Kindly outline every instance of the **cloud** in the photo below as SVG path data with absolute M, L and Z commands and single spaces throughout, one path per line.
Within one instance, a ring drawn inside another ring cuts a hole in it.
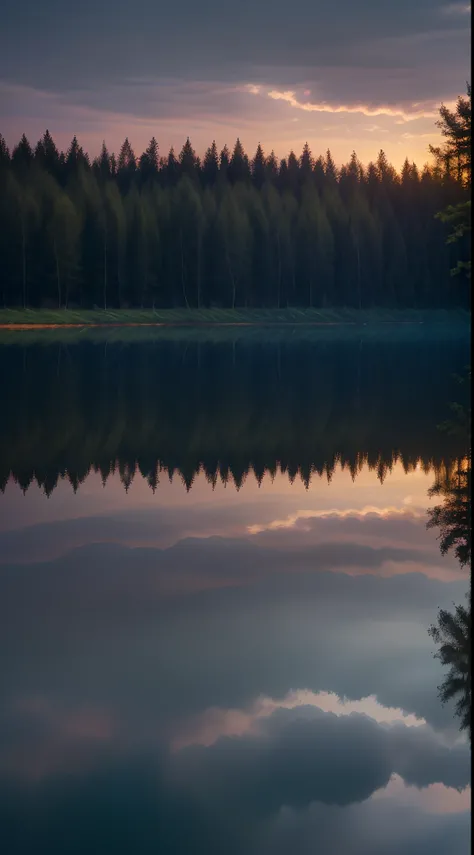
M 80 88 L 84 80 L 107 82 L 114 78 L 178 76 L 201 80 L 206 73 L 220 71 L 214 79 L 242 79 L 242 68 L 274 67 L 311 69 L 318 65 L 337 67 L 355 59 L 362 63 L 369 44 L 376 45 L 388 37 L 400 39 L 416 36 L 449 36 L 458 24 L 456 17 L 436 14 L 447 6 L 445 0 L 420 0 L 410 3 L 405 0 L 396 7 L 387 6 L 381 11 L 375 0 L 365 0 L 356 7 L 348 0 L 340 0 L 337 6 L 300 0 L 294 15 L 288 15 L 283 0 L 262 0 L 257 7 L 252 6 L 252 24 L 246 14 L 236 18 L 216 0 L 206 0 L 203 8 L 198 9 L 189 0 L 185 0 L 179 10 L 171 6 L 157 9 L 146 0 L 137 0 L 132 13 L 125 0 L 116 0 L 114 16 L 110 14 L 112 7 L 105 4 L 100 13 L 92 0 L 84 0 L 79 10 L 72 9 L 67 22 L 58 13 L 57 0 L 44 0 L 40 16 L 33 0 L 25 0 L 23 16 L 11 3 L 7 7 L 0 45 L 1 51 L 0 76 L 21 79 L 36 80 L 56 78 L 61 86 Z M 12 45 L 21 29 L 23 37 L 23 62 L 18 62 Z M 38 62 L 43 49 L 52 57 L 48 63 Z M 422 60 L 441 61 L 431 53 Z M 399 57 L 397 65 L 403 63 L 404 57 Z M 253 83 L 260 81 L 251 75 Z
M 99 502 L 95 496 L 98 513 L 90 513 L 92 501 L 89 494 L 82 508 L 78 507 L 83 495 L 81 490 L 74 499 L 78 500 L 67 509 L 70 515 L 82 512 L 82 516 L 55 520 L 55 515 L 61 512 L 65 503 L 63 495 L 61 508 L 51 509 L 51 520 L 27 525 L 21 506 L 17 505 L 16 513 L 9 523 L 17 527 L 0 532 L 0 563 L 25 562 L 49 559 L 61 556 L 77 547 L 93 543 L 116 543 L 126 546 L 142 546 L 167 547 L 188 536 L 207 536 L 220 533 L 227 535 L 244 534 L 248 525 L 257 517 L 266 523 L 270 521 L 282 503 L 277 496 L 262 496 L 259 501 L 236 502 L 231 493 L 225 503 L 193 502 L 190 497 L 184 514 L 182 507 L 155 503 L 153 507 L 139 506 L 139 499 L 131 509 L 105 511 L 102 504 L 104 493 L 100 484 Z M 285 504 L 292 506 L 299 499 L 285 496 Z M 150 488 L 146 484 L 146 491 L 150 496 Z
M 315 803 L 306 811 L 283 810 L 275 820 L 268 823 L 259 840 L 260 851 L 274 855 L 285 855 L 289 851 L 296 851 L 300 855 L 313 855 L 316 842 L 318 854 L 330 855 L 334 852 L 342 852 L 346 855 L 358 855 L 362 852 L 366 855 L 398 855 L 402 852 L 406 855 L 443 855 L 447 852 L 458 855 L 468 851 L 470 839 L 470 815 L 468 809 L 460 815 L 438 815 L 423 812 L 412 805 L 400 804 L 396 801 L 384 803 L 372 799 L 361 804 L 342 808 L 325 806 Z M 257 847 L 250 855 L 257 855 Z
M 470 777 L 470 757 L 467 743 L 446 748 L 428 727 L 411 728 L 403 724 L 380 725 L 368 717 L 355 713 L 343 716 L 326 713 L 314 707 L 299 707 L 292 710 L 279 709 L 266 719 L 260 720 L 257 732 L 237 737 L 223 737 L 209 747 L 195 746 L 185 748 L 175 756 L 178 777 L 197 792 L 204 791 L 215 804 L 231 803 L 236 813 L 250 814 L 255 811 L 261 816 L 275 814 L 283 806 L 299 808 L 315 802 L 343 805 L 367 799 L 378 789 L 386 786 L 393 774 L 398 774 L 408 783 L 420 787 L 439 782 L 447 786 L 462 789 L 469 785 Z
M 456 2 L 454 3 L 450 3 L 446 5 L 441 7 L 440 12 L 441 15 L 454 16 L 466 16 L 471 14 L 471 5 L 468 3 Z
M 318 139 L 322 132 L 317 115 L 328 110 L 350 125 L 350 136 L 355 140 L 353 120 L 378 115 L 395 135 L 398 112 L 437 136 L 431 113 L 440 102 L 455 99 L 469 74 L 470 40 L 467 15 L 442 12 L 459 4 L 428 0 L 385 6 L 383 10 L 372 0 L 357 4 L 344 0 L 335 5 L 300 0 L 296 13 L 289 16 L 282 0 L 262 0 L 248 15 L 234 16 L 216 0 L 207 0 L 203 11 L 186 1 L 179 11 L 171 6 L 159 11 L 146 0 L 138 0 L 133 13 L 123 0 L 108 9 L 107 2 L 100 15 L 91 0 L 82 3 L 79 11 L 71 10 L 66 24 L 54 0 L 43 2 L 40 17 L 32 0 L 27 0 L 20 13 L 11 4 L 4 16 L 0 40 L 0 82 L 13 88 L 3 99 L 4 132 L 12 144 L 24 130 L 37 138 L 47 125 L 63 146 L 76 131 L 84 144 L 95 154 L 104 136 L 115 150 L 127 134 L 142 149 L 153 132 L 165 149 L 182 144 L 189 133 L 200 154 L 213 138 L 231 144 L 238 134 L 249 149 L 255 149 L 258 139 L 281 157 L 308 138 Z M 270 98 L 243 99 L 242 89 L 288 94 L 312 92 L 312 104 L 301 108 L 301 137 L 285 119 L 285 105 Z M 429 106 L 418 111 L 423 118 L 414 119 L 410 103 L 418 101 Z M 350 155 L 341 145 L 335 155 L 342 160 Z M 343 131 L 326 141 L 333 149 Z M 19 62 L 16 47 L 21 36 L 22 56 Z
M 232 579 L 237 583 L 266 573 L 283 572 L 294 563 L 294 570 L 337 568 L 350 572 L 403 572 L 419 569 L 443 579 L 461 575 L 455 561 L 441 556 L 435 536 L 425 528 L 426 511 L 416 505 L 377 507 L 372 505 L 345 509 L 316 507 L 321 501 L 296 495 L 282 498 L 265 496 L 259 503 L 252 499 L 246 502 L 188 504 L 184 514 L 181 507 L 140 508 L 35 524 L 0 533 L 0 564 L 19 563 L 57 558 L 78 547 L 91 546 L 87 561 L 91 568 L 103 563 L 105 554 L 98 544 L 134 547 L 135 551 L 112 552 L 108 564 L 113 561 L 125 567 L 133 563 L 160 578 L 173 574 L 174 578 L 192 577 L 199 586 L 198 566 L 193 572 L 181 555 L 185 545 L 177 548 L 176 553 L 163 551 L 190 537 L 196 538 L 197 556 L 212 546 L 212 557 L 208 565 L 204 556 L 205 578 Z M 239 566 L 223 554 L 233 549 L 244 552 Z M 66 559 L 77 563 L 86 561 L 85 553 Z M 286 518 L 278 518 L 283 500 L 285 509 L 291 509 Z M 217 540 L 205 540 L 218 534 L 225 535 Z M 230 572 L 222 573 L 222 561 Z
M 343 699 L 330 692 L 312 692 L 308 690 L 294 690 L 278 700 L 263 696 L 258 698 L 246 709 L 227 709 L 216 707 L 207 709 L 201 714 L 190 718 L 181 725 L 179 734 L 172 744 L 173 751 L 194 744 L 210 746 L 223 736 L 239 736 L 256 732 L 260 720 L 267 717 L 280 709 L 296 709 L 305 705 L 310 705 L 322 711 L 342 715 L 346 715 L 355 712 L 367 715 L 379 723 L 392 723 L 396 721 L 402 721 L 411 727 L 426 725 L 425 721 L 413 715 L 408 715 L 402 710 L 382 706 L 374 696 L 355 701 Z
M 0 779 L 0 824 L 7 851 L 28 852 L 33 848 L 54 853 L 63 851 L 65 835 L 74 841 L 75 851 L 91 851 L 91 839 L 97 851 L 148 853 L 154 851 L 182 853 L 197 852 L 271 853 L 288 850 L 288 840 L 293 837 L 298 852 L 314 851 L 315 842 L 321 855 L 329 855 L 336 839 L 338 852 L 387 851 L 380 841 L 410 840 L 409 829 L 416 830 L 417 853 L 439 850 L 425 848 L 434 841 L 433 826 L 440 832 L 454 834 L 455 847 L 449 850 L 458 855 L 457 843 L 465 839 L 464 814 L 436 817 L 404 806 L 405 821 L 400 824 L 401 804 L 394 793 L 389 800 L 379 799 L 400 765 L 415 781 L 447 781 L 443 786 L 463 788 L 469 782 L 470 762 L 468 745 L 446 747 L 427 727 L 409 728 L 403 725 L 384 726 L 363 715 L 337 716 L 304 706 L 294 710 L 278 710 L 262 722 L 257 734 L 220 740 L 209 748 L 192 747 L 171 755 L 160 745 L 146 751 L 134 745 L 111 755 L 99 754 L 94 765 L 59 771 L 40 781 L 26 784 L 3 775 Z M 312 829 L 312 849 L 308 849 L 306 835 Z M 287 847 L 278 848 L 285 838 Z
M 437 110 L 435 104 L 431 110 L 422 110 L 409 106 L 405 108 L 380 104 L 373 105 L 360 103 L 348 104 L 331 104 L 324 102 L 317 103 L 299 100 L 294 91 L 285 91 L 271 90 L 267 93 L 269 98 L 286 102 L 292 107 L 300 109 L 306 112 L 329 113 L 345 113 L 350 114 L 359 113 L 365 116 L 385 116 L 401 118 L 405 122 L 411 121 L 422 118 L 436 118 Z
M 322 520 L 329 521 L 350 519 L 362 522 L 369 518 L 375 520 L 389 520 L 392 525 L 399 518 L 403 518 L 404 522 L 412 522 L 426 518 L 426 510 L 421 508 L 413 508 L 409 510 L 405 507 L 399 508 L 395 506 L 379 507 L 371 504 L 361 508 L 331 508 L 316 510 L 299 510 L 295 513 L 289 515 L 284 519 L 273 520 L 266 524 L 255 524 L 249 527 L 249 533 L 256 534 L 266 531 L 294 528 L 300 522 Z M 411 497 L 406 497 L 405 503 L 410 504 Z
M 60 608 L 63 617 L 68 613 L 73 621 L 94 602 L 107 608 L 107 600 L 131 615 L 134 609 L 149 608 L 168 595 L 231 586 L 292 585 L 291 578 L 301 574 L 305 586 L 314 587 L 313 576 L 331 571 L 362 574 L 373 573 L 386 575 L 383 568 L 387 565 L 397 572 L 425 566 L 444 566 L 442 557 L 437 550 L 427 552 L 414 546 L 358 543 L 347 538 L 343 541 L 307 542 L 297 548 L 293 542 L 279 543 L 276 532 L 275 543 L 259 544 L 258 538 L 191 537 L 180 540 L 169 548 L 128 547 L 116 542 L 88 543 L 51 562 L 39 562 L 32 564 L 0 565 L 0 587 L 12 617 L 22 607 L 28 609 L 29 619 L 40 618 L 42 609 Z
M 292 689 L 333 692 L 354 701 L 372 695 L 385 707 L 397 707 L 443 729 L 456 729 L 452 708 L 441 706 L 436 695 L 442 672 L 426 629 L 436 616 L 438 606 L 449 607 L 463 598 L 466 581 L 441 582 L 416 573 L 382 578 L 377 570 L 380 561 L 395 554 L 381 547 L 354 551 L 349 541 L 304 548 L 299 556 L 291 549 L 257 547 L 251 542 L 213 538 L 186 541 L 169 550 L 129 549 L 110 544 L 88 546 L 56 561 L 4 566 L 0 569 L 0 664 L 3 702 L 44 691 L 67 705 L 117 710 L 140 729 L 165 729 L 179 735 L 180 723 L 210 707 L 244 710 L 262 695 L 279 700 Z M 345 562 L 372 560 L 372 573 L 351 576 L 341 571 Z M 412 547 L 402 544 L 395 557 L 411 557 Z

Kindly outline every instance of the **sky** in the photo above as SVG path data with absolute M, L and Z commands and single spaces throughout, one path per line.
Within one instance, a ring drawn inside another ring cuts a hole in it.
M 238 5 L 223 4 L 220 0 L 182 0 L 178 5 L 139 0 L 132 4 L 123 0 L 88 0 L 67 7 L 58 0 L 26 0 L 21 5 L 5 0 L 0 33 L 0 131 L 12 147 L 24 131 L 34 143 L 48 127 L 60 148 L 66 148 L 74 133 L 93 157 L 105 139 L 109 149 L 117 152 L 126 135 L 138 155 L 154 134 L 165 156 L 172 144 L 178 151 L 188 135 L 199 156 L 214 138 L 219 148 L 233 145 L 238 135 L 251 156 L 259 141 L 267 154 L 273 149 L 278 157 L 286 156 L 292 147 L 298 155 L 307 140 L 315 156 L 330 148 L 336 163 L 347 162 L 353 149 L 365 164 L 383 148 L 394 166 L 400 167 L 406 155 L 421 167 L 429 159 L 428 144 L 438 142 L 435 124 L 440 103 L 453 104 L 470 77 L 470 4 L 445 0 L 401 0 L 397 4 L 368 0 L 338 0 L 298 0 L 290 5 L 284 0 L 240 0 Z

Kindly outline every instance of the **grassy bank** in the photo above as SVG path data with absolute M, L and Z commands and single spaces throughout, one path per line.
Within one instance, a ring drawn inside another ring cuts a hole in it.
M 470 314 L 462 310 L 385 310 L 380 308 L 367 310 L 345 309 L 301 309 L 295 308 L 279 309 L 176 309 L 125 309 L 105 311 L 101 309 L 89 310 L 56 309 L 0 309 L 0 326 L 24 327 L 29 326 L 86 326 L 159 325 L 186 326 L 255 325 L 262 326 L 285 325 L 346 325 L 420 323 L 470 323 Z
M 470 336 L 470 315 L 466 312 L 384 312 L 337 313 L 288 310 L 274 313 L 261 311 L 211 312 L 159 312 L 151 321 L 149 312 L 121 312 L 118 320 L 103 312 L 81 314 L 81 320 L 69 317 L 59 324 L 54 313 L 43 312 L 11 313 L 0 314 L 0 345 L 61 344 L 68 345 L 87 340 L 96 344 L 119 342 L 125 344 L 170 341 L 224 343 L 281 343 L 354 341 L 403 342 L 447 342 L 468 341 Z M 11 325 L 1 327 L 2 322 Z

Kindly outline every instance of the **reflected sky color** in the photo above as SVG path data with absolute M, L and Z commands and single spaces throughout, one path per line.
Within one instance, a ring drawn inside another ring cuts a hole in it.
M 187 538 L 236 538 L 250 547 L 276 549 L 297 554 L 304 564 L 304 551 L 310 552 L 325 542 L 345 543 L 352 552 L 353 543 L 379 553 L 362 552 L 360 563 L 351 554 L 349 566 L 341 565 L 348 574 L 366 572 L 365 560 L 375 558 L 378 575 L 421 570 L 435 579 L 464 578 L 454 559 L 440 557 L 435 533 L 425 531 L 428 490 L 434 477 L 419 467 L 407 474 L 401 464 L 396 464 L 381 485 L 374 470 L 362 468 L 356 479 L 339 467 L 329 483 L 324 477 L 316 477 L 309 491 L 300 481 L 289 482 L 287 475 L 278 472 L 272 481 L 268 473 L 260 485 L 251 473 L 239 491 L 218 482 L 213 490 L 203 474 L 198 475 L 183 508 L 183 487 L 178 478 L 163 481 L 154 494 L 138 471 L 126 493 L 118 475 L 111 475 L 104 488 L 99 476 L 91 472 L 76 495 L 67 481 L 61 482 L 45 503 L 43 491 L 33 484 L 24 496 L 16 484 L 10 483 L 0 501 L 3 512 L 0 525 L 0 562 L 45 560 L 59 557 L 74 549 L 93 544 L 117 544 L 137 550 L 145 558 L 149 549 L 169 550 Z M 397 552 L 382 554 L 381 549 L 402 549 L 399 562 Z
M 440 559 L 435 533 L 425 531 L 426 494 L 433 476 L 396 467 L 381 486 L 375 473 L 363 470 L 354 483 L 347 472 L 336 471 L 331 482 L 316 479 L 309 490 L 279 475 L 258 485 L 249 477 L 239 492 L 197 478 L 192 493 L 186 494 L 181 483 L 163 483 L 154 495 L 138 473 L 127 494 L 113 476 L 105 487 L 91 474 L 74 496 L 69 484 L 61 484 L 47 501 L 34 486 L 23 496 L 12 483 L 2 497 L 1 569 L 2 607 L 1 633 L 2 711 L 0 723 L 0 778 L 24 816 L 29 812 L 26 793 L 43 803 L 53 844 L 60 829 L 52 816 L 80 804 L 84 823 L 92 822 L 87 799 L 97 808 L 96 786 L 136 786 L 142 794 L 131 815 L 165 851 L 187 851 L 176 838 L 176 827 L 158 826 L 145 811 L 148 798 L 161 800 L 169 818 L 174 816 L 168 799 L 185 801 L 181 821 L 190 822 L 199 811 L 198 838 L 219 849 L 225 832 L 212 824 L 215 810 L 224 815 L 237 851 L 251 851 L 256 839 L 272 853 L 280 834 L 296 834 L 302 852 L 309 851 L 310 831 L 324 803 L 327 840 L 337 839 L 339 823 L 355 822 L 368 846 L 380 839 L 376 821 L 366 811 L 372 801 L 380 803 L 400 845 L 398 811 L 408 812 L 407 837 L 430 841 L 432 833 L 453 835 L 452 817 L 469 815 L 469 751 L 448 710 L 440 706 L 435 693 L 440 674 L 426 630 L 437 606 L 462 596 L 467 583 L 451 558 Z M 454 852 L 462 852 L 468 825 L 455 825 Z M 252 803 L 235 797 L 252 782 Z M 236 816 L 245 817 L 239 835 L 232 826 Z M 98 811 L 110 831 L 110 822 L 105 805 Z M 200 826 L 206 816 L 211 825 L 208 839 Z M 349 750 L 364 745 L 363 760 Z M 198 794 L 204 786 L 207 796 L 203 804 Z M 100 529 L 108 543 L 97 543 Z
M 463 855 L 469 845 L 470 750 L 449 705 L 441 705 L 436 692 L 443 673 L 427 631 L 439 608 L 463 601 L 468 582 L 452 555 L 440 555 L 436 531 L 425 529 L 434 469 L 396 463 L 381 482 L 376 470 L 363 465 L 355 478 L 337 464 L 331 478 L 314 474 L 308 487 L 278 470 L 273 480 L 267 471 L 260 485 L 250 472 L 239 490 L 198 473 L 188 493 L 179 477 L 161 479 L 155 491 L 137 470 L 127 492 L 117 472 L 104 483 L 94 471 L 74 490 L 61 478 L 48 498 L 34 481 L 24 493 L 12 479 L 0 496 L 0 846 L 7 853 L 151 852 L 271 855 L 290 851 L 332 853 Z M 423 390 L 428 408 L 433 387 Z M 86 415 L 92 431 L 94 409 Z

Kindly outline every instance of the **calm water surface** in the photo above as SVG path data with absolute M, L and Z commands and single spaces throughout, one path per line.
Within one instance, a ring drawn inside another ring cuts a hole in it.
M 469 580 L 453 551 L 441 555 L 437 529 L 426 530 L 427 509 L 447 498 L 466 448 L 458 434 L 438 430 L 461 391 L 452 374 L 461 374 L 469 358 L 467 341 L 434 341 L 396 343 L 383 341 L 243 343 L 84 343 L 5 344 L 0 349 L 3 404 L 0 431 L 0 841 L 2 853 L 84 853 L 298 855 L 465 854 L 469 848 L 470 744 L 451 703 L 441 704 L 437 689 L 445 674 L 428 631 L 439 609 L 464 602 Z M 427 496 L 436 479 L 445 485 L 440 499 Z

